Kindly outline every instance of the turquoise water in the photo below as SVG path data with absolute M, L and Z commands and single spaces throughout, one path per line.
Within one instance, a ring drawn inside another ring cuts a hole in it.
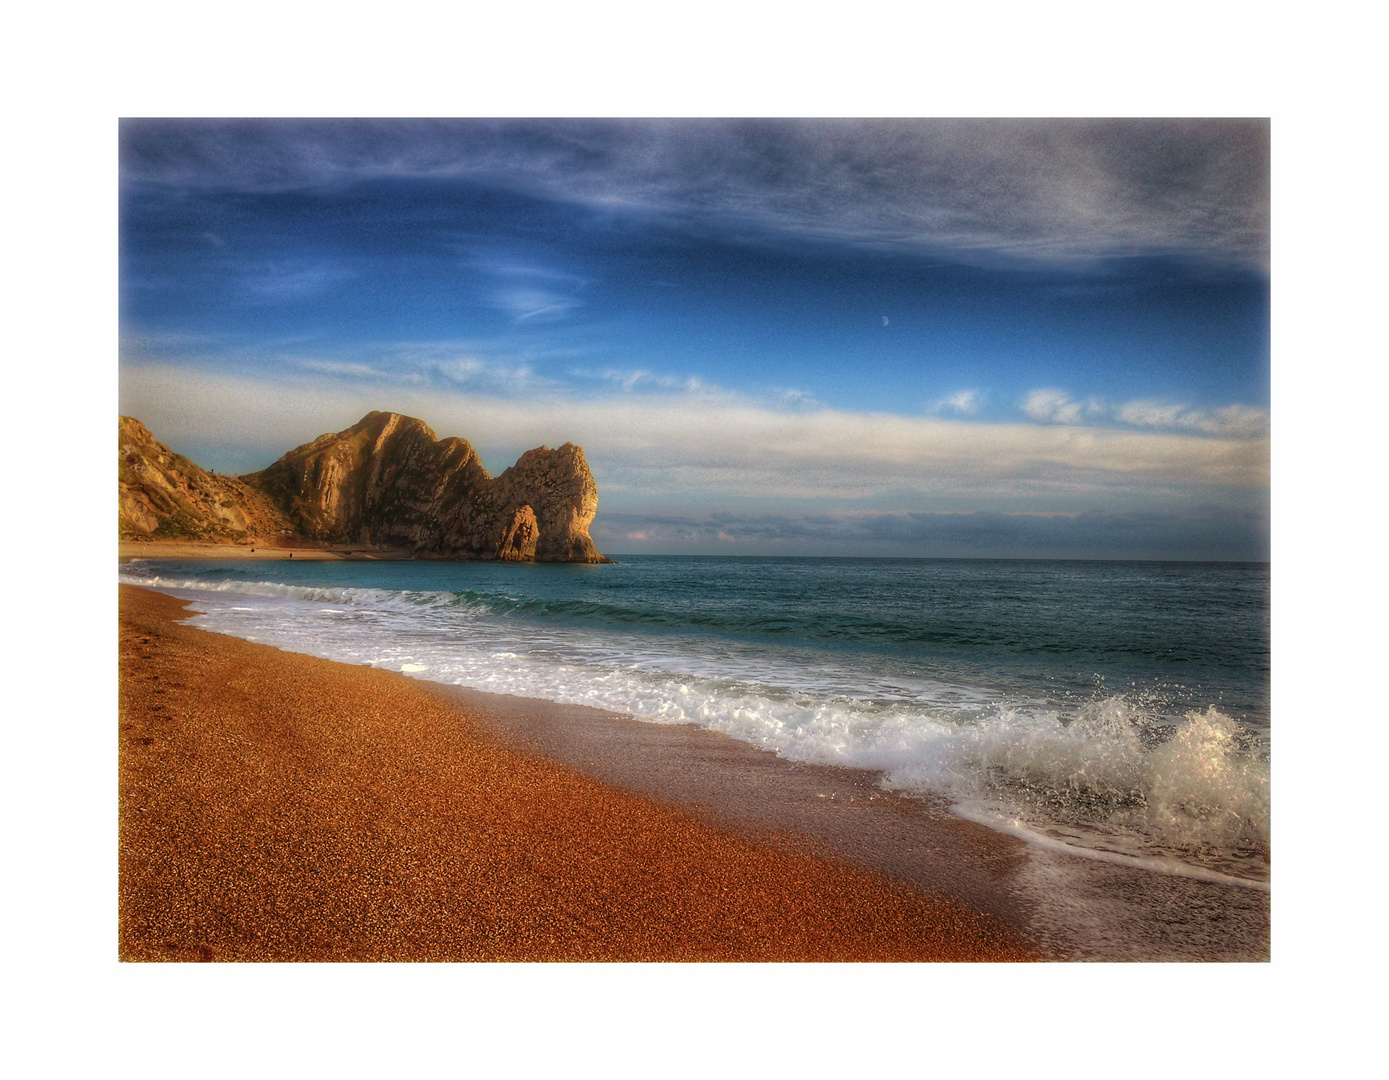
M 609 709 L 654 722 L 696 723 L 799 760 L 875 769 L 886 787 L 948 804 L 962 815 L 1043 842 L 1163 871 L 1265 882 L 1268 876 L 1269 574 L 1267 564 L 1230 564 L 618 556 L 614 565 L 405 562 L 133 562 L 120 577 L 192 599 L 209 629 L 344 661 L 373 663 L 422 678 Z

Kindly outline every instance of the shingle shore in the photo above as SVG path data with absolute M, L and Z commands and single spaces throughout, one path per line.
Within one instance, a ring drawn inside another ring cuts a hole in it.
M 181 623 L 182 601 L 122 585 L 120 624 L 120 825 L 119 956 L 126 960 L 366 961 L 577 960 L 1033 960 L 1014 931 L 990 917 L 859 868 L 727 833 L 650 798 L 604 785 L 570 768 L 510 750 L 487 736 L 469 714 L 393 673 L 325 661 L 202 631 Z

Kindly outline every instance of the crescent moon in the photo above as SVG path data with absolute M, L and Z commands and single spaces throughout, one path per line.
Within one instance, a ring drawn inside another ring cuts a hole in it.
M 887 316 L 882 316 L 882 325 L 885 327 L 889 325 L 889 320 Z

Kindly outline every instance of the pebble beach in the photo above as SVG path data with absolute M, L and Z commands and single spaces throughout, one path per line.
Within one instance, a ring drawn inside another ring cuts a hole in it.
M 1016 961 L 1040 958 L 1022 934 L 1005 922 L 948 898 L 797 845 L 742 835 L 655 798 L 606 783 L 497 739 L 475 713 L 395 673 L 289 653 L 186 626 L 184 602 L 149 590 L 120 586 L 120 958 L 129 961 Z

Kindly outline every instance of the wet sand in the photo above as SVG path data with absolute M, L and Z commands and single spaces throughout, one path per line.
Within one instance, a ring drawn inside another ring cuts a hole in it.
M 520 751 L 563 763 L 603 782 L 672 803 L 717 827 L 791 848 L 819 853 L 882 872 L 894 880 L 939 893 L 1023 930 L 1035 914 L 1006 887 L 1030 857 L 1028 847 L 1021 841 L 951 815 L 944 808 L 883 790 L 877 772 L 794 762 L 719 733 L 688 725 L 651 724 L 609 712 L 420 681 L 421 688 L 470 710 L 488 733 Z
M 931 832 L 952 870 L 936 888 L 873 868 L 873 858 L 842 858 L 829 829 L 794 831 L 795 817 L 757 811 L 759 803 L 796 806 L 815 819 L 823 802 L 862 798 L 882 822 L 900 818 L 904 809 L 854 773 L 836 770 L 777 770 L 811 780 L 788 801 L 781 778 L 764 787 L 778 798 L 759 799 L 757 751 L 687 730 L 670 733 L 705 764 L 697 770 L 666 764 L 651 742 L 627 733 L 626 750 L 587 741 L 588 767 L 565 762 L 547 732 L 579 732 L 577 724 L 547 724 L 541 703 L 483 701 L 387 672 L 325 661 L 198 630 L 179 622 L 185 605 L 167 595 L 121 586 L 119 955 L 126 960 L 1026 960 L 1040 957 L 990 879 L 1011 875 L 1018 844 L 1003 836 L 981 843 L 957 821 Z M 672 783 L 671 770 L 702 779 L 696 791 Z M 580 717 L 596 731 L 622 728 Z M 865 845 L 890 849 L 885 834 Z
M 557 761 L 610 784 L 672 802 L 723 829 L 830 856 L 944 896 L 991 915 L 1021 932 L 1049 959 L 1144 961 L 1254 961 L 1269 959 L 1270 893 L 1236 884 L 1159 873 L 1043 848 L 951 815 L 947 807 L 883 790 L 879 773 L 789 761 L 745 743 L 690 725 L 658 725 L 594 709 L 491 694 L 421 681 L 420 687 L 467 707 L 490 734 L 527 753 Z

